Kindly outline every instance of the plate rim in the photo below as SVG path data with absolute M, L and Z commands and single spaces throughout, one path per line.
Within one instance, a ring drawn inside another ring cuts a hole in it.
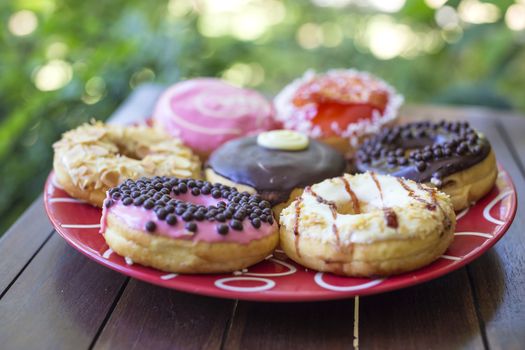
M 455 263 L 429 272 L 421 276 L 392 285 L 387 285 L 382 288 L 380 283 L 374 288 L 343 292 L 336 292 L 329 290 L 306 294 L 274 293 L 269 294 L 265 291 L 259 292 L 242 293 L 217 288 L 210 294 L 210 288 L 198 286 L 192 287 L 185 285 L 166 285 L 164 280 L 153 278 L 144 272 L 130 269 L 125 266 L 106 259 L 91 249 L 87 249 L 69 234 L 65 230 L 57 220 L 55 216 L 51 215 L 51 209 L 49 199 L 50 194 L 48 190 L 49 186 L 54 186 L 53 179 L 54 173 L 53 169 L 49 174 L 44 185 L 44 205 L 46 213 L 55 230 L 69 245 L 89 258 L 100 264 L 124 275 L 144 282 L 179 291 L 211 297 L 264 302 L 310 302 L 345 299 L 360 296 L 379 294 L 403 289 L 418 285 L 447 275 L 465 266 L 481 256 L 495 245 L 506 233 L 514 221 L 517 211 L 518 194 L 513 180 L 509 173 L 498 162 L 498 171 L 504 173 L 505 181 L 511 192 L 510 200 L 509 213 L 503 224 L 497 226 L 492 237 L 483 244 L 483 248 L 472 251 Z

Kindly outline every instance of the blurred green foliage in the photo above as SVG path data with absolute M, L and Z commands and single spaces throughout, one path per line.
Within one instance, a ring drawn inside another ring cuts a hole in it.
M 425 1 L 417 0 L 382 2 L 400 4 L 399 9 L 377 7 L 378 1 L 330 1 L 229 0 L 225 1 L 187 0 L 157 1 L 117 0 L 98 2 L 63 0 L 8 0 L 0 3 L 0 152 L 0 233 L 4 231 L 42 190 L 43 183 L 52 166 L 52 144 L 65 131 L 93 118 L 106 119 L 134 88 L 142 82 L 153 81 L 166 84 L 194 76 L 222 76 L 238 84 L 251 86 L 271 95 L 310 67 L 320 71 L 336 67 L 355 67 L 375 73 L 395 86 L 405 95 L 408 102 L 431 103 L 479 104 L 500 108 L 516 108 L 525 112 L 525 102 L 521 91 L 525 85 L 525 36 L 523 30 L 509 30 L 508 25 L 520 26 L 519 18 L 508 18 L 508 8 L 515 3 L 509 0 L 490 1 L 483 17 L 462 19 L 476 11 L 460 7 L 478 0 Z

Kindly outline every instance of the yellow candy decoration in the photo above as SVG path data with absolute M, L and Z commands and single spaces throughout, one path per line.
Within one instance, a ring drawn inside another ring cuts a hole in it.
M 290 151 L 299 151 L 307 148 L 309 143 L 308 137 L 300 133 L 294 131 L 288 130 L 274 130 L 259 134 L 257 140 L 258 145 L 266 148 L 271 149 Z

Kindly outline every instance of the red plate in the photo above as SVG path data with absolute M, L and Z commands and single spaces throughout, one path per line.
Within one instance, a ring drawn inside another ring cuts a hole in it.
M 97 262 L 126 275 L 154 284 L 187 292 L 226 298 L 265 301 L 309 301 L 335 299 L 386 292 L 418 284 L 442 276 L 467 264 L 492 247 L 504 234 L 512 222 L 516 212 L 516 190 L 507 172 L 500 168 L 497 184 L 489 194 L 472 207 L 459 213 L 454 242 L 443 256 L 433 263 L 416 271 L 387 278 L 348 278 L 308 270 L 288 259 L 282 251 L 278 250 L 264 261 L 247 269 L 230 274 L 212 275 L 180 275 L 169 273 L 139 265 L 112 252 L 99 232 L 101 210 L 70 197 L 55 183 L 53 173 L 49 175 L 45 188 L 45 205 L 47 213 L 58 233 L 73 247 Z

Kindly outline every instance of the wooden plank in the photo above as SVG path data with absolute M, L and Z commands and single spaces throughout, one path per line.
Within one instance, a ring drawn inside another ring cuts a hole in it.
M 125 281 L 125 277 L 86 258 L 80 253 L 68 246 L 62 238 L 54 234 L 0 301 L 0 331 L 1 347 L 5 349 L 69 349 L 88 348 Z
M 314 349 L 348 349 L 353 347 L 353 336 L 354 302 L 352 298 L 347 300 L 307 303 L 261 303 L 240 301 L 233 319 L 231 328 L 227 335 L 224 345 L 224 349 L 299 349 L 303 350 Z
M 0 240 L 0 295 L 3 295 L 12 282 L 21 272 L 51 234 L 53 230 L 52 226 L 45 213 L 43 202 L 43 196 L 40 196 L 3 236 Z
M 525 343 L 525 288 L 525 275 L 522 270 L 525 265 L 525 237 L 522 230 L 525 225 L 525 202 L 522 195 L 518 195 L 518 210 L 514 223 L 499 243 L 492 249 L 492 253 L 485 256 L 469 266 L 471 272 L 475 292 L 479 301 L 479 312 L 485 326 L 488 344 L 491 349 L 522 349 Z M 520 158 L 525 150 L 523 143 L 523 132 L 520 136 L 519 131 L 525 131 L 525 120 L 513 121 L 507 125 L 503 116 L 494 115 L 494 117 L 476 125 L 481 130 L 485 133 L 491 142 L 496 152 L 498 160 L 510 174 L 513 179 L 519 194 L 525 193 L 524 174 L 517 164 L 517 160 L 507 147 L 510 141 L 515 147 Z M 500 128 L 499 123 L 503 124 L 508 134 Z M 510 140 L 507 135 L 511 135 Z
M 4 294 L 17 277 L 50 236 L 53 230 L 52 226 L 46 215 L 43 202 L 43 195 L 37 199 L 9 230 L 0 238 L 0 296 Z M 137 122 L 144 119 L 149 116 L 155 102 L 162 90 L 162 86 L 151 84 L 145 84 L 137 88 L 126 101 L 111 117 L 110 121 L 114 123 L 122 123 Z
M 518 195 L 518 211 L 513 224 L 500 242 L 486 254 L 468 266 L 468 270 L 471 280 L 481 326 L 489 349 L 521 349 L 525 343 L 525 277 L 523 270 L 525 263 L 525 239 L 522 228 L 525 224 L 525 202 L 522 197 Z M 525 119 L 514 114 L 505 113 L 479 108 L 444 108 L 428 107 L 416 108 L 409 113 L 427 116 L 438 116 L 448 118 L 466 118 L 479 130 L 483 132 L 489 139 L 496 153 L 498 162 L 502 164 L 514 180 L 518 193 L 525 193 L 523 166 L 525 150 Z
M 131 280 L 94 347 L 96 349 L 220 349 L 222 336 L 229 320 L 234 302 L 229 300 L 216 299 L 179 292 L 151 285 L 135 280 Z
M 451 274 L 424 284 L 402 290 L 380 295 L 360 298 L 359 345 L 364 349 L 482 349 L 483 344 L 469 281 L 464 268 Z

